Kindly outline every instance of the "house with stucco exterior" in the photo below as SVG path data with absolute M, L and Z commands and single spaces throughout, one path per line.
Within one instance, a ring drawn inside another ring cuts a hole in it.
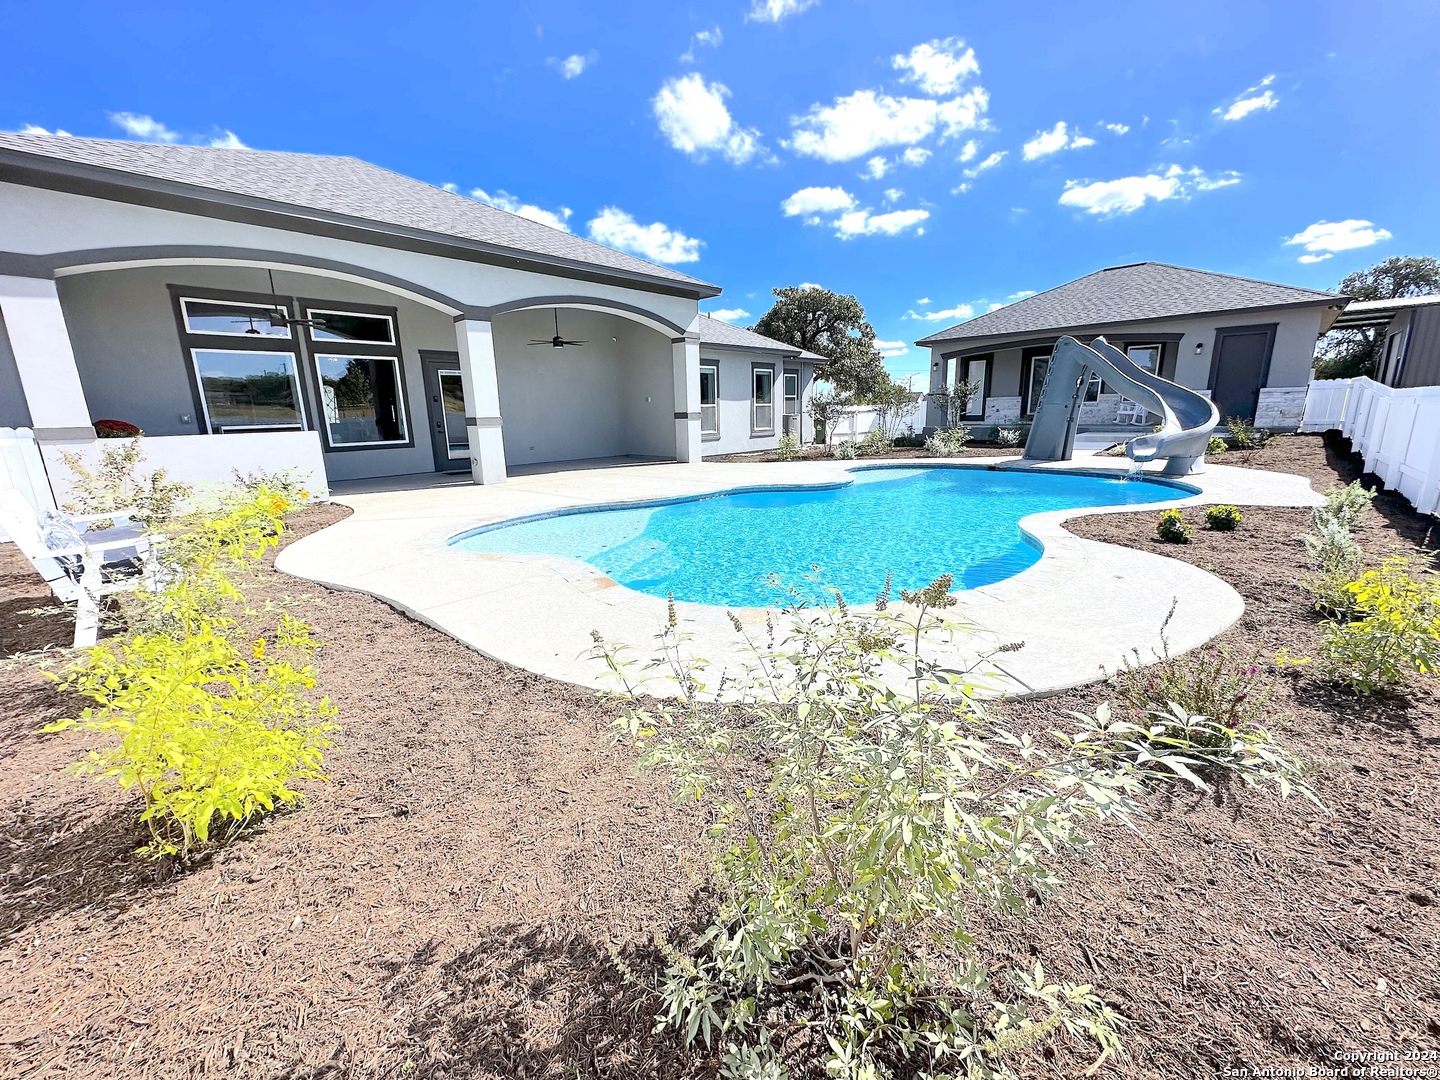
M 924 337 L 915 344 L 931 352 L 930 389 L 933 394 L 964 384 L 978 387 L 966 411 L 966 422 L 1005 425 L 1024 423 L 1033 415 L 1055 342 L 1066 334 L 1086 343 L 1099 335 L 1126 352 L 1133 361 L 1166 379 L 1210 395 L 1223 418 L 1237 417 L 1274 430 L 1295 430 L 1301 419 L 1317 338 L 1331 328 L 1348 298 L 1330 293 L 1152 262 L 1107 268 Z M 1094 376 L 1087 387 L 1080 417 L 1082 430 L 1109 427 L 1120 421 L 1146 423 L 1146 416 Z M 926 426 L 942 425 L 941 405 L 932 397 Z
M 699 304 L 722 291 L 710 283 L 352 158 L 8 133 L 0 134 L 0 427 L 31 427 L 49 463 L 67 450 L 94 453 L 96 421 L 122 421 L 144 430 L 147 458 L 185 481 L 226 481 L 232 473 L 288 469 L 316 483 L 461 470 L 485 484 L 503 482 L 509 470 L 555 462 L 602 459 L 698 461 L 706 454 L 773 448 L 786 430 L 803 435 L 817 356 L 700 315 Z

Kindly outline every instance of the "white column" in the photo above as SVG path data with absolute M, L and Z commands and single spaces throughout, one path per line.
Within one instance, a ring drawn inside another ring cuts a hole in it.
M 54 280 L 0 276 L 0 313 L 22 385 L 33 429 L 40 441 L 93 440 L 94 432 Z
M 699 369 L 699 333 L 693 332 L 672 340 L 672 351 L 676 438 L 676 459 L 681 462 L 699 462 L 701 458 L 701 435 Z
M 491 320 L 460 317 L 455 321 L 473 480 L 479 484 L 498 484 L 507 481 L 492 327 Z

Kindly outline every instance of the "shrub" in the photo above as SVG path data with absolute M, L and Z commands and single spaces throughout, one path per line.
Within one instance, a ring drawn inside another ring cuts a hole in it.
M 792 434 L 786 433 L 779 436 L 777 443 L 777 458 L 782 461 L 790 461 L 796 459 L 799 455 L 799 446 L 797 437 Z
M 876 455 L 888 452 L 893 444 L 893 438 L 886 430 L 877 426 L 865 435 L 859 444 L 859 451 L 868 455 Z
M 135 438 L 143 435 L 142 430 L 136 425 L 123 421 L 111 419 L 101 419 L 94 422 L 93 426 L 97 439 Z
M 1336 523 L 1348 533 L 1354 530 L 1362 521 L 1366 510 L 1372 506 L 1376 493 L 1365 488 L 1358 480 L 1348 485 L 1333 488 L 1325 493 L 1325 504 L 1312 512 L 1312 525 L 1318 528 L 1326 521 Z
M 1032 895 L 1054 889 L 1058 860 L 1087 846 L 1087 822 L 1131 819 L 1147 784 L 1176 780 L 1205 789 L 1201 766 L 1312 796 L 1294 764 L 1271 744 L 1239 738 L 1224 746 L 1203 718 L 1171 713 L 1150 725 L 1076 713 L 1072 730 L 1036 735 L 1014 731 L 980 713 L 972 697 L 989 662 L 948 670 L 932 659 L 931 639 L 968 632 L 942 614 L 953 601 L 948 575 L 891 603 L 886 588 L 874 613 L 855 613 L 835 594 L 817 606 L 793 601 L 780 622 L 754 638 L 731 616 L 751 660 L 710 689 L 705 662 L 690 655 L 672 605 L 655 660 L 639 668 L 596 634 L 593 656 L 617 676 L 628 700 L 616 733 L 642 751 L 641 767 L 669 772 L 679 801 L 698 803 L 709 824 L 716 916 L 699 935 L 664 947 L 672 963 L 658 990 L 659 1023 L 711 1048 L 725 1076 L 837 1075 L 851 1077 L 1010 1076 L 1004 1053 L 1061 1032 L 1094 1041 L 1103 1060 L 1117 1050 L 1119 1018 L 1088 986 L 1052 983 L 1041 966 L 993 973 L 975 957 L 965 922 L 968 906 L 986 898 L 1019 915 Z M 647 698 L 646 672 L 665 672 L 679 697 Z
M 1156 533 L 1160 540 L 1171 543 L 1189 543 L 1193 531 L 1191 526 L 1184 522 L 1181 510 L 1176 507 L 1162 512 L 1157 520 L 1156 527 Z
M 1019 447 L 1022 443 L 1022 434 L 1018 429 L 1012 428 L 1000 428 L 997 433 L 996 437 L 996 441 L 999 446 L 1009 448 Z
M 264 487 L 228 497 L 219 513 L 191 515 L 162 551 L 168 583 L 160 592 L 126 594 L 125 614 L 133 632 L 89 649 L 57 678 L 61 685 L 93 703 L 78 716 L 49 724 L 47 732 L 75 728 L 117 737 L 118 744 L 93 752 L 71 769 L 116 780 L 124 791 L 138 787 L 144 799 L 143 818 L 151 832 L 150 854 L 188 854 L 201 845 L 227 842 L 263 813 L 301 798 L 291 786 L 295 780 L 324 778 L 320 764 L 336 712 L 327 700 L 311 701 L 316 676 L 308 661 L 315 647 L 308 626 L 288 614 L 258 633 L 240 620 L 254 621 L 233 578 L 278 543 L 288 502 Z
M 905 433 L 896 437 L 893 441 L 894 447 L 914 448 L 918 449 L 924 447 L 924 438 L 911 429 Z
M 1440 587 L 1429 575 L 1422 582 L 1411 575 L 1405 559 L 1394 557 L 1343 586 L 1354 614 L 1351 621 L 1332 620 L 1324 624 L 1319 652 L 1320 670 L 1328 678 L 1365 695 L 1400 685 L 1409 674 L 1440 671 Z
M 1206 522 L 1212 530 L 1221 531 L 1233 531 L 1243 520 L 1243 515 L 1237 506 L 1226 504 L 1210 506 L 1205 513 Z
M 138 437 L 102 447 L 97 464 L 92 468 L 77 454 L 64 452 L 61 457 L 74 476 L 63 509 L 76 514 L 92 515 L 134 508 L 136 520 L 153 529 L 164 525 L 172 519 L 181 503 L 193 496 L 191 488 L 184 483 L 170 480 L 162 468 L 137 476 L 137 468 L 144 459 L 143 439 Z M 93 527 L 108 528 L 105 520 L 95 522 Z
M 969 431 L 963 427 L 936 430 L 925 440 L 925 450 L 928 455 L 940 457 L 951 457 L 961 453 L 970 440 Z
M 1257 429 L 1250 420 L 1238 417 L 1230 417 L 1225 420 L 1230 442 L 1238 449 L 1250 450 L 1263 448 L 1272 438 L 1272 433 L 1267 429 Z
M 836 443 L 832 448 L 832 454 L 834 458 L 841 460 L 854 460 L 858 455 L 858 449 L 855 443 L 847 440 Z
M 265 491 L 279 496 L 291 505 L 309 501 L 312 496 L 307 479 L 297 475 L 294 469 L 285 468 L 274 471 L 251 471 L 242 475 L 239 469 L 232 470 L 234 481 L 240 491 L 252 495 Z
M 1207 446 L 1207 453 L 1212 454 L 1222 454 L 1228 450 L 1228 444 L 1224 438 L 1219 436 L 1212 436 L 1209 440 Z
M 1120 699 L 1136 713 L 1144 716 L 1178 707 L 1188 715 L 1203 716 L 1232 731 L 1241 732 L 1262 727 L 1275 713 L 1274 681 L 1261 666 L 1258 657 L 1239 658 L 1225 645 L 1194 650 L 1173 658 L 1166 649 L 1159 662 L 1145 667 L 1137 650 L 1112 680 Z

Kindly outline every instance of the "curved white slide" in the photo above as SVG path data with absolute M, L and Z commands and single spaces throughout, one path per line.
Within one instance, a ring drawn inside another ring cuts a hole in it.
M 1073 454 L 1073 444 L 1085 388 L 1091 373 L 1099 375 L 1109 387 L 1162 418 L 1159 431 L 1129 440 L 1126 455 L 1140 463 L 1165 458 L 1164 474 L 1175 476 L 1202 472 L 1209 439 L 1219 421 L 1218 410 L 1207 397 L 1163 378 L 1135 364 L 1121 351 L 1098 336 L 1088 346 L 1069 336 L 1061 338 L 1054 349 L 1025 449 L 1025 460 L 1068 460 Z

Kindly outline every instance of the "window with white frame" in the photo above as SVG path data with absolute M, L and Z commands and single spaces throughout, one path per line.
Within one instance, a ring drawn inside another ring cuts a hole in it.
M 752 367 L 752 433 L 757 434 L 770 434 L 774 432 L 774 404 L 773 399 L 774 367 Z
M 718 365 L 700 365 L 700 413 L 702 437 L 718 437 L 719 432 L 718 415 Z
M 798 437 L 800 433 L 799 429 L 800 411 L 799 372 L 791 370 L 783 372 L 782 415 L 783 433 Z
M 325 307 L 306 302 L 305 322 L 320 399 L 318 410 L 323 418 L 327 444 L 335 450 L 407 444 L 410 438 L 404 404 L 403 369 L 392 312 L 368 310 L 354 310 Z

